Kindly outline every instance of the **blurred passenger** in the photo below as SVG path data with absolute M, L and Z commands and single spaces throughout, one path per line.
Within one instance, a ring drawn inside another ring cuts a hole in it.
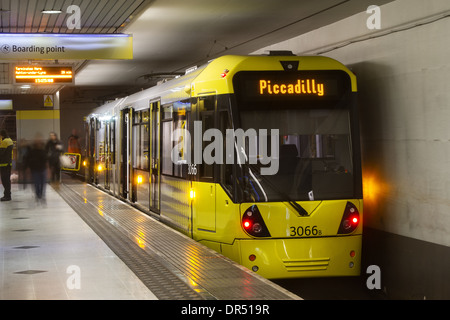
M 75 153 L 80 154 L 81 152 L 81 147 L 79 141 L 79 137 L 78 137 L 76 129 L 74 129 L 73 128 L 72 133 L 68 140 L 68 153 Z
M 0 130 L 0 169 L 1 181 L 4 188 L 4 196 L 0 200 L 3 201 L 11 201 L 11 175 L 12 159 L 13 143 L 5 130 Z
M 22 184 L 22 188 L 25 190 L 28 182 L 27 171 L 26 157 L 27 158 L 30 147 L 29 143 L 25 139 L 21 139 L 18 148 L 17 166 L 19 177 L 18 181 Z
M 55 132 L 51 132 L 50 137 L 45 147 L 45 150 L 48 157 L 48 161 L 51 173 L 51 182 L 60 183 L 60 171 L 61 167 L 60 162 L 60 157 L 62 154 L 63 147 L 60 141 L 59 141 Z
M 45 189 L 46 181 L 47 153 L 45 149 L 44 142 L 41 135 L 37 134 L 35 139 L 29 151 L 25 160 L 26 164 L 30 169 L 35 191 L 36 201 L 39 201 L 45 203 Z

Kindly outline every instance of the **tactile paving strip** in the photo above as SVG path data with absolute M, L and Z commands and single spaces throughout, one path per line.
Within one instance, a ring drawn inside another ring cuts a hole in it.
M 137 276 L 152 292 L 158 299 L 165 300 L 200 300 L 204 298 L 201 295 L 193 290 L 162 264 L 157 257 L 153 257 L 148 253 L 140 248 L 134 243 L 124 234 L 98 214 L 98 209 L 91 204 L 82 202 L 79 196 L 70 191 L 68 188 L 61 185 L 58 192 L 66 201 L 79 215 L 99 236 L 111 249 Z
M 106 224 L 104 233 L 109 242 L 115 242 L 118 247 L 124 246 L 123 241 L 129 244 L 141 253 L 146 253 L 158 266 L 153 267 L 144 265 L 142 261 L 130 262 L 130 269 L 137 268 L 141 274 L 135 271 L 137 275 L 158 283 L 159 289 L 150 288 L 159 299 L 178 299 L 175 296 L 167 296 L 167 281 L 173 281 L 163 277 L 167 272 L 174 276 L 177 283 L 181 283 L 194 293 L 195 297 L 202 299 L 239 300 L 248 299 L 271 300 L 283 300 L 298 299 L 300 298 L 273 283 L 247 270 L 212 250 L 147 216 L 119 200 L 92 186 L 84 183 L 74 184 L 70 183 L 70 187 L 62 185 L 59 192 L 77 212 L 83 211 L 83 215 L 90 216 L 84 219 L 104 220 L 102 225 Z M 150 273 L 159 271 L 163 275 L 153 275 Z M 161 282 L 157 279 L 151 280 L 152 277 L 161 277 Z M 163 289 L 165 296 L 160 292 L 162 298 L 157 293 Z M 124 251 L 132 251 L 131 247 Z

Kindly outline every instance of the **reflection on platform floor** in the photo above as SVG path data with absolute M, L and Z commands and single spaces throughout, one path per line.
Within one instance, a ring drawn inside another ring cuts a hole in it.
M 0 203 L 0 299 L 41 300 L 51 299 L 64 300 L 89 299 L 156 299 L 156 297 L 137 277 L 83 221 L 55 191 L 49 184 L 46 189 L 46 204 L 35 201 L 31 186 L 23 190 L 22 185 L 13 184 L 12 201 Z M 0 194 L 4 188 L 0 186 Z

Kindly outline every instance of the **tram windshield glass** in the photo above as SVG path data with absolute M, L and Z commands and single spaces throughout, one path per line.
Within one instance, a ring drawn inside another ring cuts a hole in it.
M 246 200 L 260 201 L 313 200 L 348 198 L 353 197 L 353 163 L 349 115 L 347 110 L 294 110 L 293 109 L 261 112 L 249 111 L 241 112 L 242 130 L 255 129 L 256 133 L 263 129 L 267 129 L 268 136 L 258 135 L 257 151 L 258 161 L 254 164 L 246 163 L 242 169 L 243 176 L 241 182 Z M 274 129 L 278 130 L 278 157 L 273 149 L 271 133 L 275 133 Z M 265 154 L 269 159 L 261 159 L 264 151 L 260 150 L 262 139 L 266 139 L 267 150 Z M 261 174 L 261 167 L 271 168 L 277 173 L 269 175 Z M 244 145 L 246 157 L 251 154 L 251 144 L 248 139 Z M 278 166 L 275 164 L 278 158 Z
M 259 134 L 257 139 L 252 141 L 247 137 L 240 152 L 244 154 L 244 159 L 250 159 L 251 154 L 255 152 L 255 143 L 257 161 L 247 161 L 238 165 L 238 187 L 243 193 L 243 201 L 261 202 L 274 201 L 300 201 L 354 198 L 354 170 L 352 146 L 351 126 L 348 94 L 339 95 L 335 93 L 335 98 L 331 99 L 324 103 L 314 100 L 317 98 L 303 100 L 287 99 L 248 99 L 244 101 L 238 97 L 238 108 L 240 116 L 240 126 L 244 131 L 254 129 L 256 133 L 260 133 L 267 129 L 267 136 Z M 262 174 L 261 168 L 271 168 L 272 174 Z M 265 139 L 266 151 L 260 148 Z M 272 135 L 279 134 L 272 142 Z

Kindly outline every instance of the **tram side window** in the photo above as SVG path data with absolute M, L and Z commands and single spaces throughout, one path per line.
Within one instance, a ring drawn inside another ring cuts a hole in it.
M 105 144 L 104 129 L 102 123 L 102 122 L 97 120 L 96 134 L 97 136 L 97 149 L 96 147 L 97 152 L 96 157 L 96 161 L 104 162 L 105 152 Z
M 188 148 L 190 147 L 189 140 L 186 134 L 188 129 L 188 119 L 190 112 L 190 103 L 186 101 L 180 101 L 163 107 L 162 134 L 162 174 L 171 175 L 182 178 L 187 178 Z M 172 141 L 174 133 L 178 129 L 182 129 L 178 131 L 180 134 L 177 141 Z M 172 157 L 172 152 L 174 152 L 173 158 Z
M 116 140 L 115 131 L 116 124 L 115 120 L 112 120 L 111 122 L 110 129 L 111 133 L 110 134 L 110 145 L 111 159 L 111 163 L 114 164 L 115 164 L 116 159 L 115 158 L 115 144 Z
M 215 106 L 216 96 L 206 96 L 208 97 L 203 97 L 199 99 L 199 107 L 201 112 L 204 111 L 213 111 L 215 110 Z
M 188 117 L 190 113 L 190 102 L 181 101 L 181 102 L 174 102 L 173 123 L 173 129 L 174 131 L 178 129 L 179 137 L 178 135 L 178 140 L 173 142 L 173 152 L 175 152 L 176 159 L 173 159 L 174 171 L 174 176 L 182 178 L 187 178 L 187 164 L 189 159 L 187 159 L 188 155 L 188 148 L 190 148 L 190 142 L 187 135 L 188 129 Z
M 172 119 L 173 117 L 173 105 L 171 104 L 169 105 L 167 105 L 163 106 L 162 118 L 163 120 Z
M 149 170 L 149 152 L 150 140 L 149 142 L 150 135 L 149 110 L 146 110 L 141 112 L 141 122 L 140 126 L 141 132 L 141 144 L 140 148 L 141 168 L 143 170 Z
M 141 159 L 141 169 L 144 170 L 149 170 L 149 123 L 141 125 L 141 151 L 140 155 Z
M 132 132 L 133 130 L 133 142 L 134 140 L 133 147 L 133 155 L 132 160 L 133 158 L 133 162 L 132 164 L 133 168 L 138 168 L 138 163 L 139 157 L 138 159 L 139 145 L 139 126 L 133 125 Z
M 90 121 L 90 126 L 89 145 L 89 155 L 92 157 L 94 157 L 96 149 L 95 148 L 96 130 L 96 119 L 94 118 L 93 117 Z
M 149 170 L 149 110 L 139 111 L 135 112 L 134 116 L 133 125 L 133 139 L 134 143 L 133 156 L 133 167 L 137 169 L 145 170 Z
M 161 143 L 162 150 L 161 155 L 162 153 L 161 166 L 161 173 L 167 175 L 173 175 L 173 164 L 171 158 L 172 145 L 173 145 L 172 141 L 173 123 L 172 116 L 173 105 L 164 105 L 162 112 L 162 145 Z
M 200 121 L 202 122 L 202 137 L 206 130 L 214 128 L 214 114 L 215 108 L 216 96 L 207 96 L 199 99 L 199 105 L 198 103 Z M 214 179 L 214 164 L 206 164 L 204 158 L 200 168 L 200 179 L 204 181 L 210 181 Z M 203 141 L 202 146 L 202 154 L 205 149 L 211 142 L 209 141 Z M 216 155 L 214 153 L 210 155 L 213 157 Z
M 233 171 L 232 164 L 227 164 L 226 165 L 227 159 L 232 163 L 234 159 L 229 159 L 231 156 L 226 153 L 226 143 L 223 143 L 223 154 L 224 156 L 223 163 L 220 167 L 220 182 L 224 188 L 232 194 L 233 186 Z M 221 132 L 225 138 L 227 129 L 232 129 L 231 122 L 228 111 L 219 111 L 219 124 Z

